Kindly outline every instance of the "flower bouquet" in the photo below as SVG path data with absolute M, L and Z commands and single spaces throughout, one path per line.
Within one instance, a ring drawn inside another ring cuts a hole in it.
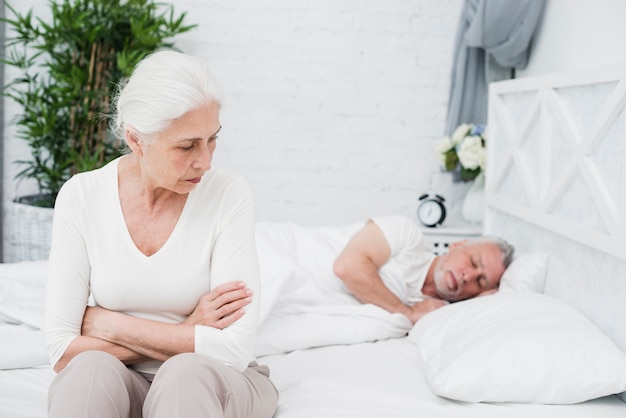
M 442 167 L 447 171 L 458 172 L 461 180 L 466 181 L 474 180 L 485 168 L 486 156 L 486 145 L 485 126 L 481 124 L 463 124 L 455 129 L 452 137 L 445 136 L 435 145 L 435 153 Z

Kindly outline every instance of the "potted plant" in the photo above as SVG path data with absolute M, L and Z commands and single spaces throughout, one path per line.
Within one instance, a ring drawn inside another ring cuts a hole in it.
M 5 86 L 3 95 L 14 100 L 23 109 L 12 122 L 17 125 L 17 136 L 27 142 L 32 158 L 15 162 L 22 167 L 15 178 L 35 180 L 38 187 L 37 195 L 16 197 L 14 204 L 22 206 L 52 208 L 60 187 L 72 174 L 100 167 L 121 154 L 121 146 L 110 133 L 106 116 L 110 113 L 111 95 L 120 80 L 130 73 L 139 60 L 154 50 L 173 46 L 172 38 L 196 26 L 183 24 L 185 13 L 176 16 L 172 6 L 149 0 L 49 0 L 46 18 L 34 17 L 32 9 L 25 13 L 20 13 L 5 1 L 9 15 L 3 20 L 7 27 L 6 55 L 2 62 L 19 70 L 19 75 Z M 18 222 L 26 221 L 27 215 L 21 207 L 19 219 L 7 220 L 8 227 L 15 229 Z M 43 242 L 45 257 L 49 246 L 49 236 L 43 236 Z M 35 226 L 35 235 L 41 235 L 39 230 L 47 226 Z M 16 258 L 41 258 L 41 254 Z M 18 234 L 32 237 L 34 233 L 26 232 Z M 48 223 L 52 215 L 43 215 Z M 15 243 L 10 243 L 10 251 Z M 35 219 L 43 218 L 36 214 Z

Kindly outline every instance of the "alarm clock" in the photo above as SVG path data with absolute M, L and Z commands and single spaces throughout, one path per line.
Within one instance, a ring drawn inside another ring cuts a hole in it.
M 444 222 L 446 215 L 445 199 L 441 196 L 437 194 L 431 194 L 427 193 L 419 196 L 419 204 L 417 210 L 417 218 L 424 226 L 432 228 L 440 225 Z

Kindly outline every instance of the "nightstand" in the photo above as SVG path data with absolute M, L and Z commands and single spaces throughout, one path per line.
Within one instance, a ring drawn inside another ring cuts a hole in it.
M 433 252 L 437 255 L 446 253 L 450 244 L 455 242 L 474 238 L 480 236 L 482 233 L 482 225 L 479 224 L 469 225 L 442 226 L 433 228 L 423 227 L 422 228 L 425 238 L 431 245 Z

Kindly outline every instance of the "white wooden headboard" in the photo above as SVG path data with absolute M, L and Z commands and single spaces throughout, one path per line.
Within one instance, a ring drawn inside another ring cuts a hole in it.
M 488 158 L 486 177 L 486 199 L 485 232 L 502 236 L 514 244 L 518 253 L 547 252 L 550 256 L 545 292 L 569 303 L 587 316 L 626 353 L 626 63 L 587 71 L 505 81 L 491 84 L 489 93 Z

